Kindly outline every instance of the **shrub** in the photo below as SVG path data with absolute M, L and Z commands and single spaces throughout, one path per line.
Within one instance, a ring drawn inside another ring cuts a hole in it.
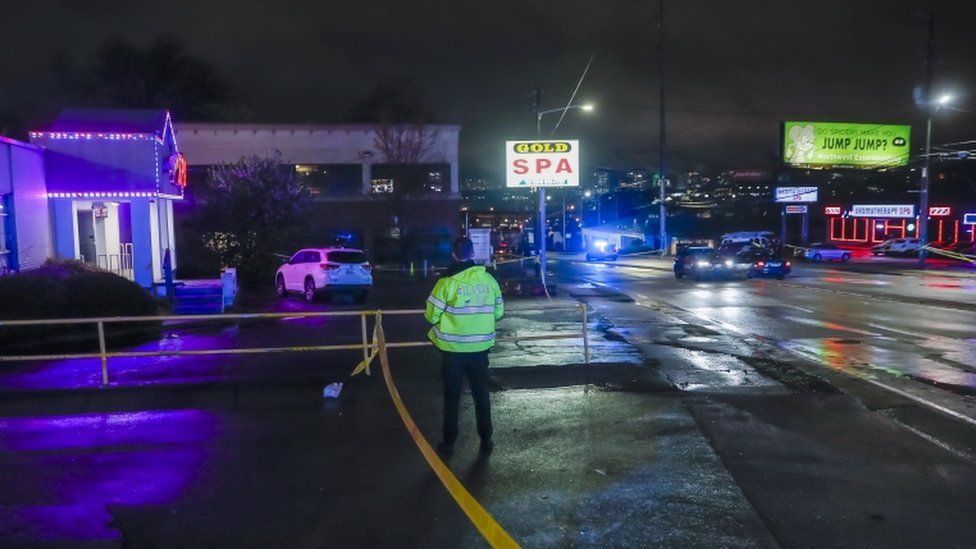
M 153 316 L 158 314 L 158 305 L 149 293 L 133 282 L 109 272 L 103 271 L 83 262 L 71 260 L 49 260 L 40 268 L 0 278 L 0 319 L 11 320 L 128 316 Z M 0 328 L 0 346 L 6 350 L 73 347 L 97 348 L 97 330 L 94 324 L 65 325 Z M 146 322 L 140 323 L 106 324 L 106 337 L 116 343 L 155 337 L 158 333 L 160 323 Z

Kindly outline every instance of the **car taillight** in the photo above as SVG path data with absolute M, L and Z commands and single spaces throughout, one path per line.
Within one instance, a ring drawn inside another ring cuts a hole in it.
M 787 267 L 787 268 L 791 266 L 791 263 L 788 261 L 785 262 L 785 267 Z
M 340 266 L 337 264 L 333 264 L 323 263 L 319 265 L 322 270 L 330 271 L 339 269 Z
M 765 262 L 764 261 L 760 261 L 755 265 L 760 268 L 761 268 L 765 266 Z

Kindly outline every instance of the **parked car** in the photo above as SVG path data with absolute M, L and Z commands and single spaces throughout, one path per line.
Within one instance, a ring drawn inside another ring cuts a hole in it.
M 680 279 L 687 275 L 692 276 L 696 276 L 700 269 L 706 269 L 710 268 L 710 259 L 715 250 L 710 247 L 685 247 L 678 250 L 674 258 L 673 267 L 675 278 Z
M 616 261 L 619 253 L 616 245 L 607 243 L 606 241 L 600 240 L 594 240 L 587 248 L 585 253 L 586 261 L 603 260 Z
M 914 255 L 918 253 L 920 246 L 920 241 L 916 238 L 898 238 L 894 239 L 889 239 L 872 247 L 871 250 L 872 255 Z
M 815 243 L 804 249 L 803 256 L 808 260 L 816 262 L 831 260 L 846 262 L 850 260 L 851 256 L 850 250 L 843 249 L 828 243 Z
M 306 301 L 313 302 L 320 293 L 330 297 L 337 293 L 351 293 L 357 303 L 364 302 L 373 283 L 372 269 L 363 251 L 349 248 L 309 248 L 298 251 L 284 264 L 277 271 L 275 277 L 276 293 L 283 298 L 290 292 L 301 292 Z
M 751 267 L 748 271 L 747 277 L 775 277 L 780 280 L 784 279 L 791 271 L 791 262 L 783 258 L 779 255 L 768 249 L 761 249 L 753 252 L 751 257 L 753 262 Z

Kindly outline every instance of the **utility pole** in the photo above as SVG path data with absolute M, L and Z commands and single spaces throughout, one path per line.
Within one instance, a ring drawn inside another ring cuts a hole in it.
M 934 103 L 931 96 L 934 65 L 934 11 L 930 11 L 928 21 L 927 52 L 925 66 L 925 78 L 922 95 L 926 114 L 926 139 L 923 170 L 921 175 L 919 205 L 917 236 L 919 240 L 918 266 L 925 269 L 926 261 L 927 229 L 928 220 L 929 188 L 931 145 L 932 116 Z
M 546 287 L 546 191 L 545 187 L 538 187 L 539 202 L 538 209 L 538 244 L 540 267 L 540 280 L 544 288 Z M 537 139 L 541 139 L 541 117 L 540 113 L 542 92 L 538 87 L 533 91 L 532 102 L 533 109 L 537 125 Z
M 660 4 L 658 17 L 659 43 L 659 57 L 660 113 L 659 168 L 659 215 L 660 219 L 659 230 L 659 238 L 662 256 L 664 255 L 666 246 L 666 208 L 665 204 L 666 192 L 666 167 L 665 163 L 666 147 L 665 102 L 665 87 L 664 40 L 664 0 L 659 0 Z

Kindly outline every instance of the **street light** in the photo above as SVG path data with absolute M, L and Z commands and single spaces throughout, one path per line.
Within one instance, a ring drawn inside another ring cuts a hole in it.
M 924 165 L 921 176 L 920 187 L 920 198 L 919 202 L 920 210 L 918 216 L 919 220 L 916 235 L 919 241 L 918 263 L 920 268 L 925 268 L 926 255 L 928 214 L 928 201 L 930 169 L 932 117 L 933 111 L 941 107 L 946 107 L 953 99 L 950 94 L 943 94 L 934 100 L 929 96 L 925 104 L 927 116 L 926 127 L 926 139 L 924 159 Z
M 544 287 L 546 286 L 546 193 L 545 187 L 539 187 L 539 228 L 540 240 L 539 244 L 540 274 L 540 279 Z M 575 104 L 559 108 L 540 111 L 536 110 L 537 120 L 537 139 L 541 139 L 541 123 L 543 115 L 559 112 L 565 112 L 572 109 L 579 109 L 585 112 L 591 112 L 594 108 L 593 104 Z M 563 239 L 565 248 L 565 220 L 563 223 Z M 565 217 L 565 206 L 564 204 L 563 214 Z
M 564 107 L 546 110 L 537 112 L 537 138 L 541 138 L 541 120 L 544 115 L 559 112 L 567 111 L 573 109 L 578 109 L 586 112 L 590 112 L 594 110 L 595 106 L 592 104 L 586 103 L 588 104 L 575 104 Z

